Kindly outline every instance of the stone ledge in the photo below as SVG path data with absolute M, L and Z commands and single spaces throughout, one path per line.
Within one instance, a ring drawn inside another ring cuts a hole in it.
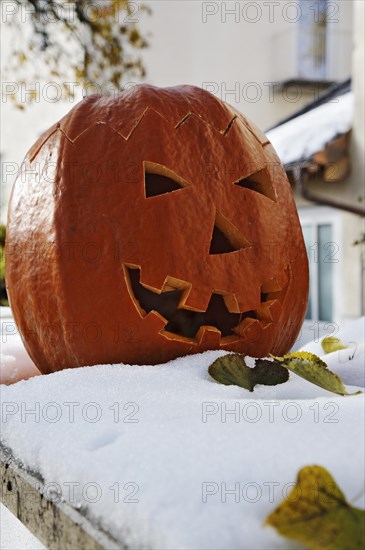
M 83 512 L 56 498 L 53 500 L 45 496 L 46 490 L 43 479 L 39 474 L 26 469 L 14 458 L 10 449 L 0 444 L 0 468 L 1 480 L 0 501 L 50 550 L 128 550 L 122 542 L 117 541 L 98 527 L 92 524 Z

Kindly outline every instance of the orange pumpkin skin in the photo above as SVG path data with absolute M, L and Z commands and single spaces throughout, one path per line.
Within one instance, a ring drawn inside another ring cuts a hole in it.
M 184 355 L 212 349 L 223 349 L 261 357 L 271 353 L 281 355 L 288 351 L 296 339 L 306 311 L 308 290 L 308 265 L 301 229 L 288 180 L 276 154 L 266 137 L 243 116 L 207 92 L 189 85 L 164 89 L 143 85 L 114 97 L 90 96 L 75 106 L 64 118 L 41 137 L 28 153 L 13 188 L 9 209 L 7 240 L 7 285 L 14 317 L 27 350 L 41 372 L 47 373 L 66 368 L 107 363 L 156 364 Z

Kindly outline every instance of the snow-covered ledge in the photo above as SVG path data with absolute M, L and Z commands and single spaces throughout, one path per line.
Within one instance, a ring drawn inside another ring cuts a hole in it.
M 350 501 L 360 492 L 363 475 L 364 453 L 364 394 L 347 397 L 336 396 L 293 375 L 287 383 L 274 387 L 258 386 L 252 394 L 239 387 L 218 385 L 207 373 L 208 366 L 223 352 L 212 352 L 178 359 L 165 365 L 147 366 L 107 365 L 68 370 L 45 376 L 39 376 L 8 386 L 1 385 L 2 413 L 1 440 L 13 457 L 13 469 L 21 478 L 29 468 L 40 481 L 44 496 L 52 502 L 42 507 L 65 507 L 82 520 L 81 524 L 92 528 L 119 547 L 124 544 L 131 549 L 219 549 L 292 548 L 293 544 L 283 539 L 270 527 L 262 527 L 266 517 L 290 490 L 300 467 L 317 463 L 327 468 L 335 478 Z M 345 349 L 326 356 L 329 366 L 342 375 L 349 391 L 364 387 L 363 319 L 338 335 L 344 342 L 357 341 L 350 354 Z M 28 514 L 32 508 L 37 524 L 42 523 L 38 503 L 28 506 L 29 495 L 26 490 L 19 498 L 26 499 Z M 58 533 L 67 528 L 62 515 L 53 511 Z M 61 542 L 51 541 L 42 539 L 50 547 L 66 548 Z M 309 345 L 313 352 L 320 352 L 320 343 Z M 96 540 L 96 545 L 112 548 Z M 16 470 L 21 461 L 23 470 Z
M 116 550 L 124 547 L 122 543 L 115 541 L 100 529 L 89 521 L 82 512 L 62 500 L 44 484 L 39 474 L 26 469 L 12 456 L 11 451 L 0 443 L 0 474 L 2 482 L 1 493 L 1 499 L 5 506 L 35 535 L 46 544 L 46 548 L 65 550 L 65 549 L 86 548 L 90 550 L 97 550 L 101 549 Z

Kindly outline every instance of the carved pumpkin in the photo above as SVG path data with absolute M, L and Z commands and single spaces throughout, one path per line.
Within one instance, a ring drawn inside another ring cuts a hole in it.
M 23 168 L 14 185 L 9 210 L 7 253 L 7 284 L 14 316 L 28 352 L 43 373 L 71 367 L 115 362 L 151 364 L 210 349 L 224 349 L 263 357 L 270 352 L 280 355 L 288 351 L 297 337 L 307 307 L 308 275 L 306 254 L 295 205 L 287 178 L 276 154 L 265 136 L 244 117 L 206 91 L 188 86 L 163 89 L 144 85 L 116 97 L 94 96 L 86 98 L 39 139 L 28 153 Z

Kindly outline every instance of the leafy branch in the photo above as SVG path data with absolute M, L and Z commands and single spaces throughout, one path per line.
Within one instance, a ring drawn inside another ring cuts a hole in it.
M 148 42 L 140 29 L 140 21 L 144 14 L 150 14 L 152 10 L 146 5 L 128 0 L 104 0 L 89 2 L 85 0 L 76 0 L 72 2 L 65 2 L 61 0 L 15 0 L 16 9 L 5 18 L 5 23 L 12 30 L 12 49 L 5 70 L 4 80 L 15 74 L 18 83 L 35 83 L 50 77 L 61 84 L 66 97 L 74 96 L 74 88 L 66 85 L 70 84 L 87 86 L 93 85 L 104 92 L 121 89 L 128 81 L 145 77 L 145 68 L 138 52 L 148 46 Z M 21 108 L 25 108 L 14 93 L 13 101 Z M 45 76 L 44 66 L 48 70 Z M 32 99 L 37 99 L 34 93 Z M 27 99 L 33 94 L 29 93 Z

